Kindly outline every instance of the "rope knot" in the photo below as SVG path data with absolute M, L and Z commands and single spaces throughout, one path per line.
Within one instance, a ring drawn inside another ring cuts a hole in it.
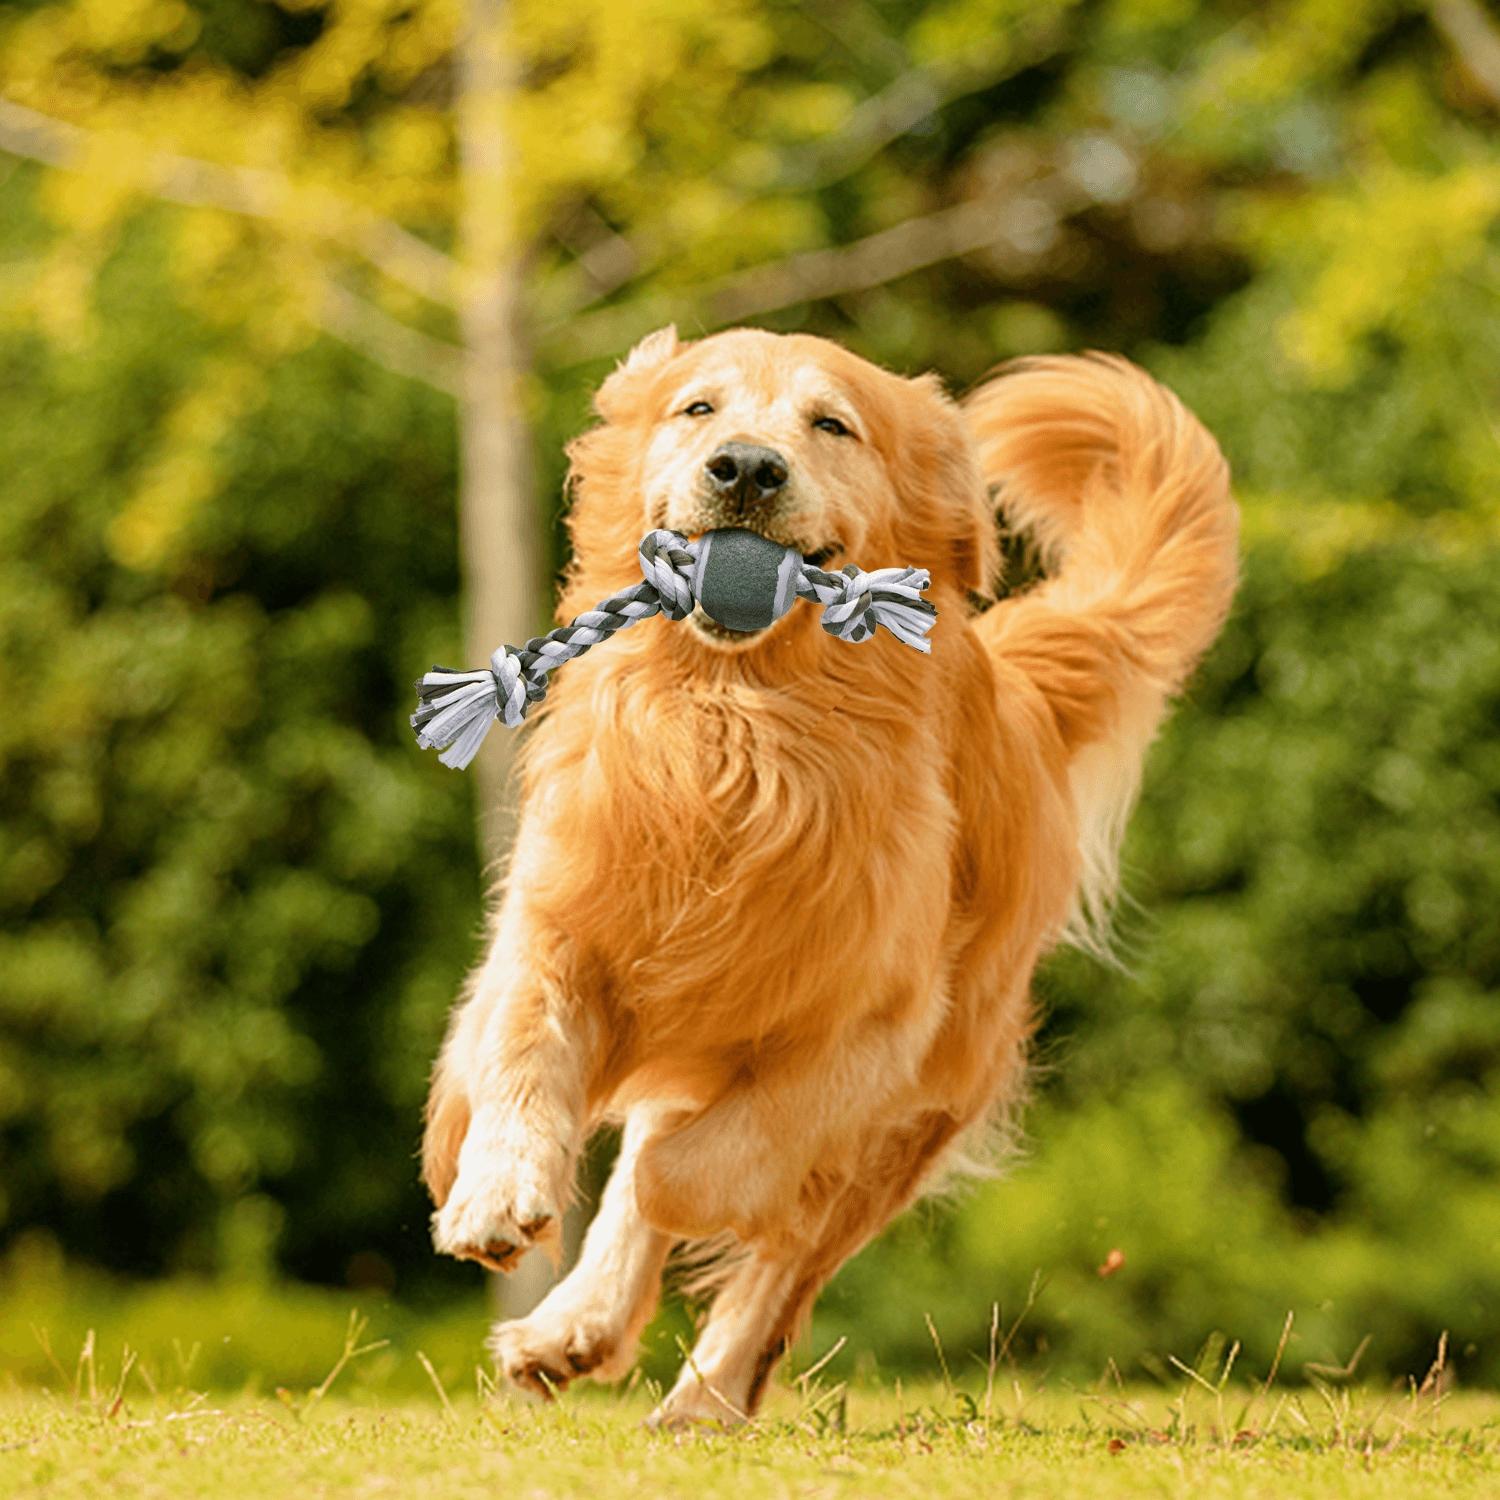
M 673 621 L 684 619 L 693 611 L 696 601 L 693 588 L 693 580 L 698 560 L 698 546 L 677 532 L 657 528 L 648 533 L 639 545 L 638 555 L 643 578 L 658 594 L 660 612 Z
M 836 574 L 807 565 L 803 568 L 798 594 L 823 605 L 822 628 L 842 640 L 858 643 L 868 639 L 882 626 L 905 644 L 924 653 L 930 653 L 931 644 L 927 637 L 936 618 L 936 608 L 921 595 L 931 582 L 927 570 L 915 568 L 889 568 L 866 572 L 851 565 Z
M 528 681 L 520 655 L 512 646 L 502 645 L 492 654 L 490 668 L 496 684 L 496 713 L 508 727 L 518 727 L 524 718 L 528 699 Z

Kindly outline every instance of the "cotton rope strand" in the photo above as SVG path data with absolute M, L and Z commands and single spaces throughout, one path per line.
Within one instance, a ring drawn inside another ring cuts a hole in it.
M 618 593 L 566 624 L 517 648 L 506 644 L 494 652 L 488 669 L 461 671 L 436 666 L 416 683 L 420 703 L 411 720 L 421 747 L 440 749 L 441 763 L 460 770 L 470 764 L 491 725 L 498 719 L 510 727 L 519 726 L 531 706 L 545 697 L 550 672 L 625 628 L 659 613 L 676 622 L 704 604 L 710 554 L 726 556 L 720 571 L 744 560 L 744 546 L 772 552 L 774 602 L 764 599 L 765 624 L 784 613 L 795 595 L 823 606 L 822 628 L 845 642 L 863 642 L 881 626 L 910 647 L 928 654 L 936 608 L 922 596 L 930 581 L 926 569 L 893 567 L 866 573 L 851 565 L 836 573 L 813 566 L 791 550 L 747 532 L 712 531 L 697 543 L 678 533 L 658 529 L 644 537 L 638 550 L 643 581 Z

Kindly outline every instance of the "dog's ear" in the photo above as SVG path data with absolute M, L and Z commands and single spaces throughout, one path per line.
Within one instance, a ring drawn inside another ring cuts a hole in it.
M 628 411 L 631 391 L 638 387 L 641 377 L 655 372 L 672 359 L 681 347 L 675 326 L 668 325 L 647 335 L 638 342 L 602 384 L 596 394 L 594 403 L 596 411 L 606 421 L 617 421 Z
M 907 382 L 916 399 L 904 404 L 907 416 L 901 490 L 909 508 L 908 521 L 919 534 L 910 545 L 925 550 L 909 558 L 913 564 L 930 567 L 935 577 L 943 576 L 962 591 L 987 596 L 997 581 L 999 562 L 995 521 L 968 426 L 937 375 L 928 373 Z

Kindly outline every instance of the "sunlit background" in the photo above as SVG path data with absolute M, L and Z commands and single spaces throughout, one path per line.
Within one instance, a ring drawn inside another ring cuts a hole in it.
M 1444 1331 L 1460 1380 L 1500 1382 L 1500 18 L 1477 0 L 810 0 L 279 0 L 20 0 L 0 16 L 0 1368 L 41 1380 L 92 1328 L 199 1382 L 290 1382 L 322 1373 L 352 1305 L 391 1341 L 359 1378 L 420 1381 L 419 1343 L 451 1378 L 481 1358 L 481 1278 L 431 1255 L 414 1160 L 426 1071 L 481 922 L 482 866 L 504 828 L 475 822 L 498 769 L 460 777 L 414 748 L 411 680 L 434 661 L 472 660 L 536 625 L 561 556 L 562 443 L 588 421 L 588 392 L 634 338 L 673 318 L 687 335 L 738 321 L 825 333 L 900 371 L 938 370 L 957 391 L 1007 356 L 1096 346 L 1141 360 L 1198 410 L 1229 452 L 1246 518 L 1246 581 L 1231 625 L 1154 754 L 1128 850 L 1120 972 L 1069 957 L 1045 971 L 1036 1099 L 1010 1176 L 920 1208 L 845 1271 L 824 1299 L 812 1348 L 847 1333 L 846 1368 L 932 1371 L 928 1314 L 954 1365 L 987 1348 L 996 1304 L 1014 1359 L 1075 1378 L 1159 1368 L 1220 1334 L 1265 1367 L 1292 1312 L 1288 1365 L 1422 1373 Z M 646 1341 L 649 1367 L 669 1368 L 686 1314 L 670 1306 Z

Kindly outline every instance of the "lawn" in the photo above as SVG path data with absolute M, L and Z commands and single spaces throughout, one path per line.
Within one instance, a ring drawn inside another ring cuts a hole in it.
M 423 1500 L 508 1500 L 512 1497 L 797 1496 L 1217 1497 L 1492 1496 L 1500 1492 L 1500 1397 L 1445 1390 L 1442 1378 L 1386 1391 L 1341 1386 L 1333 1377 L 1296 1389 L 1222 1370 L 1208 1376 L 1185 1369 L 1175 1385 L 1134 1389 L 1107 1380 L 1088 1390 L 1004 1370 L 916 1386 L 847 1386 L 816 1369 L 775 1391 L 763 1416 L 742 1432 L 654 1433 L 641 1425 L 654 1394 L 641 1380 L 619 1392 L 572 1393 L 546 1408 L 495 1391 L 480 1371 L 463 1391 L 449 1387 L 423 1354 L 413 1355 L 426 1395 L 387 1394 L 353 1377 L 361 1362 L 379 1354 L 355 1320 L 343 1354 L 316 1386 L 223 1396 L 170 1385 L 129 1353 L 108 1361 L 86 1340 L 75 1361 L 57 1361 L 49 1388 L 16 1383 L 0 1397 L 0 1495 L 53 1497 L 354 1496 L 416 1496 Z

